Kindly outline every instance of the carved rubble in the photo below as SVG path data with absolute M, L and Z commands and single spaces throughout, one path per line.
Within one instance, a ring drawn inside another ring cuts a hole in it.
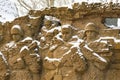
M 94 3 L 90 4 L 83 2 L 82 4 L 76 3 L 73 6 L 73 10 L 66 7 L 57 8 L 52 6 L 50 9 L 46 9 L 42 11 L 37 11 L 31 10 L 27 16 L 21 17 L 16 19 L 12 22 L 7 22 L 3 24 L 0 23 L 0 66 L 0 80 L 119 80 L 120 72 L 120 29 L 112 29 L 108 27 L 104 24 L 105 18 L 116 18 L 120 16 L 120 12 L 119 8 L 120 4 L 107 3 L 103 4 L 99 3 Z

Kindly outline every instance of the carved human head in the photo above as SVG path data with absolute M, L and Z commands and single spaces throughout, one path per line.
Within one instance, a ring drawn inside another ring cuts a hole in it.
M 64 41 L 68 41 L 72 36 L 72 27 L 69 25 L 63 25 L 61 31 L 62 29 L 61 33 L 62 31 L 62 38 Z
M 21 40 L 23 35 L 23 33 L 21 27 L 18 25 L 14 25 L 11 29 L 11 34 L 14 41 L 17 42 Z
M 91 40 L 95 40 L 98 34 L 97 26 L 93 23 L 89 22 L 91 23 L 88 23 L 85 27 L 85 31 L 84 35 L 85 35 L 87 39 Z

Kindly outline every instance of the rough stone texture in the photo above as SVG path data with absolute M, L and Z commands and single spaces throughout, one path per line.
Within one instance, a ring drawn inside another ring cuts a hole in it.
M 69 9 L 66 7 L 57 8 L 53 7 L 49 9 L 46 9 L 42 11 L 37 11 L 31 10 L 27 16 L 21 17 L 16 19 L 12 22 L 7 22 L 4 24 L 0 24 L 0 66 L 1 64 L 0 71 L 0 80 L 119 80 L 120 72 L 120 29 L 113 29 L 106 27 L 104 23 L 106 18 L 110 17 L 111 18 L 119 17 L 120 15 L 119 5 L 111 3 L 104 5 L 100 3 L 94 3 L 90 4 L 83 2 L 82 4 L 76 3 L 73 5 L 73 9 Z

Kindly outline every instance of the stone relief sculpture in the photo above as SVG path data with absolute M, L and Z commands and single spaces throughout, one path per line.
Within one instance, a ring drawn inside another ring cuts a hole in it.
M 8 80 L 10 75 L 10 74 L 7 61 L 6 61 L 4 56 L 1 52 L 0 54 L 0 66 L 1 64 L 0 71 L 0 80 Z
M 80 46 L 82 48 L 80 48 L 83 54 L 87 61 L 88 68 L 84 75 L 82 76 L 86 75 L 85 76 L 87 75 L 88 76 L 83 78 L 86 78 L 82 80 L 104 80 L 104 72 L 101 71 L 102 67 L 103 69 L 106 68 L 107 64 L 108 64 L 107 60 L 95 52 L 93 52 L 95 51 L 88 46 L 90 45 L 91 43 L 93 47 L 95 45 L 93 45 L 97 37 L 98 31 L 97 33 L 96 25 L 93 23 L 88 23 L 85 27 L 85 34 L 84 35 L 86 36 L 85 39 L 86 42 L 81 43 Z M 88 70 L 93 70 L 92 69 L 96 71 L 90 71 Z M 95 64 L 96 62 L 97 64 L 98 65 Z M 99 65 L 103 64 L 102 65 L 102 66 Z M 100 76 L 102 77 L 99 77 Z
M 108 6 L 103 6 L 103 4 L 97 3 L 89 4 L 85 2 L 83 2 L 81 6 L 80 4 L 73 5 L 74 9 L 62 8 L 56 8 L 46 9 L 42 11 L 44 12 L 35 11 L 27 16 L 28 20 L 24 22 L 23 20 L 19 22 L 18 18 L 14 23 L 0 24 L 0 40 L 2 45 L 0 47 L 0 65 L 1 63 L 0 72 L 0 80 L 119 80 L 120 72 L 119 66 L 120 64 L 120 30 L 118 29 L 111 29 L 102 24 L 103 19 L 109 11 L 113 9 L 112 3 Z M 111 32 L 111 35 L 114 31 L 116 33 L 112 35 L 112 38 L 110 34 L 105 33 L 105 31 L 107 31 Z M 40 22 L 38 20 L 38 16 L 40 19 L 40 16 L 42 16 Z M 9 40 L 5 39 L 7 34 L 9 38 Z M 4 35 L 5 29 L 8 33 Z M 110 7 L 110 10 L 106 9 L 106 7 Z M 2 43 L 2 41 L 6 42 L 7 43 Z M 97 17 L 96 19 L 96 15 L 100 15 Z M 56 19 L 60 17 L 60 20 Z M 52 11 L 56 11 L 55 10 L 57 11 L 53 13 Z M 101 13 L 99 13 L 95 12 L 97 11 Z M 11 29 L 6 29 L 7 27 Z M 48 15 L 52 15 L 53 16 L 48 16 Z M 117 11 L 115 12 L 119 12 L 119 10 Z M 105 13 L 101 12 L 105 11 Z M 103 34 L 104 32 L 105 36 Z M 115 7 L 114 10 L 116 9 Z M 55 13 L 58 12 L 60 13 Z M 119 14 L 115 15 L 116 16 Z M 57 18 L 54 17 L 56 16 Z M 34 21 L 36 22 L 31 22 Z M 36 30 L 39 29 L 41 30 Z
M 10 80 L 15 80 L 13 79 L 18 80 L 16 79 L 20 80 L 18 79 L 25 80 L 23 79 L 28 80 L 32 80 L 31 75 L 29 71 L 26 67 L 25 61 L 24 61 L 20 55 L 20 50 L 22 46 L 21 44 L 21 46 L 19 45 L 21 40 L 23 39 L 23 35 L 21 27 L 17 25 L 13 26 L 11 29 L 11 33 L 14 43 L 15 44 L 11 46 L 8 50 L 10 49 L 10 51 L 8 53 L 9 57 L 8 55 L 8 64 L 10 68 Z

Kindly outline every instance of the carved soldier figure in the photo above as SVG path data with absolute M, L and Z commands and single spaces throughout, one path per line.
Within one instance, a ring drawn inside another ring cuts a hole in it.
M 50 46 L 49 52 L 47 54 L 45 59 L 43 63 L 45 70 L 46 68 L 45 80 L 52 80 L 50 79 L 57 80 L 55 79 L 62 80 L 74 80 L 81 79 L 81 77 L 77 78 L 79 77 L 77 76 L 82 74 L 82 72 L 84 72 L 86 66 L 86 62 L 80 57 L 79 56 L 78 54 L 77 56 L 77 52 L 76 50 L 72 50 L 71 47 L 72 45 L 68 43 L 72 40 L 72 32 L 73 34 L 72 30 L 73 31 L 71 26 L 69 25 L 63 25 L 61 31 L 62 29 L 62 35 L 59 36 L 59 38 L 58 37 L 54 37 L 52 42 L 54 43 Z M 70 58 L 73 58 L 73 56 L 77 58 L 77 60 L 73 60 Z M 60 37 L 60 36 L 62 36 L 62 40 Z M 79 64 L 79 63 L 81 63 L 80 67 Z M 76 49 L 78 50 L 77 47 Z M 48 65 L 49 63 L 49 67 Z M 54 61 L 51 61 L 52 60 Z
M 29 70 L 28 70 L 24 61 L 19 55 L 14 55 L 16 56 L 11 56 L 13 57 L 9 58 L 9 62 L 8 60 L 9 63 L 10 71 L 10 80 L 32 80 L 32 76 Z
M 103 55 L 98 54 L 99 52 L 104 54 L 104 51 L 105 49 L 109 50 L 107 51 L 109 55 L 109 53 L 112 55 L 110 52 L 109 47 L 109 45 L 105 43 L 94 41 L 98 39 L 98 35 L 97 26 L 93 23 L 88 23 L 85 28 L 85 32 L 84 37 L 85 42 L 81 43 L 80 45 L 80 49 L 87 61 L 88 67 L 88 69 L 83 76 L 84 76 L 83 79 L 84 80 L 104 80 L 105 78 L 105 73 L 103 72 L 107 71 L 106 69 L 108 66 L 109 62 L 109 58 L 107 58 L 107 53 L 106 55 L 105 53 L 106 56 L 101 56 Z M 99 51 L 98 49 L 103 49 L 103 51 Z M 88 77 L 85 77 L 86 76 Z
M 60 55 L 60 56 L 61 58 L 62 56 L 59 70 L 59 74 L 61 74 L 63 79 L 64 80 L 76 80 L 81 79 L 82 72 L 83 74 L 86 69 L 86 61 L 85 61 L 83 56 L 80 57 L 79 53 L 77 52 L 79 51 L 78 48 L 79 47 L 72 47 L 75 46 L 69 43 L 76 42 L 77 42 L 78 38 L 79 39 L 76 35 L 76 38 L 72 37 L 74 36 L 74 30 L 71 25 L 65 25 L 61 27 L 63 28 L 61 29 L 63 42 L 64 42 L 63 45 L 59 48 L 57 49 L 59 50 L 63 49 L 64 50 L 63 54 L 59 55 L 61 54 L 57 54 L 57 51 L 56 54 L 54 52 L 54 56 L 56 55 L 56 57 Z
M 40 73 L 41 75 L 41 68 L 42 70 L 41 64 L 41 60 L 39 54 L 35 53 L 31 53 L 31 51 L 25 50 L 24 49 L 21 53 L 22 56 L 25 61 L 26 65 L 26 66 L 29 70 L 31 74 L 31 80 L 40 80 L 41 76 Z M 23 55 L 24 55 L 24 56 L 23 57 Z
M 51 29 L 52 23 L 52 21 L 50 20 L 46 20 L 44 21 L 44 25 L 41 29 L 41 32 L 43 36 L 45 36 L 47 31 Z
M 61 30 L 62 34 L 62 38 L 65 42 L 69 41 L 72 36 L 73 33 L 72 28 L 70 25 L 65 25 L 61 27 L 63 28 Z
M 43 74 L 43 78 L 41 79 L 46 80 L 51 80 L 53 78 L 53 80 L 55 80 L 57 79 L 54 79 L 55 75 L 56 74 L 57 74 L 58 67 L 60 62 L 58 61 L 60 61 L 58 57 L 58 60 L 56 55 L 56 57 L 54 56 L 54 52 L 57 48 L 63 44 L 62 40 L 58 39 L 59 38 L 55 36 L 52 40 L 52 44 L 49 49 L 45 56 L 44 60 L 43 61 L 44 70 Z M 52 60 L 53 59 L 53 61 L 49 61 L 50 58 Z M 55 57 L 56 59 L 55 61 L 54 59 Z M 58 78 L 58 80 L 59 80 L 59 79 Z
M 13 26 L 11 29 L 11 33 L 13 41 L 17 42 L 21 40 L 23 37 L 23 33 L 21 27 L 17 25 Z
M 32 77 L 29 70 L 27 69 L 26 64 L 22 57 L 20 55 L 20 50 L 23 45 L 20 46 L 20 42 L 19 41 L 23 39 L 23 37 L 22 39 L 23 35 L 21 27 L 17 25 L 16 25 L 12 27 L 11 30 L 12 37 L 14 42 L 15 42 L 13 46 L 10 47 L 10 50 L 8 54 L 8 62 L 10 69 L 10 80 L 32 80 Z
M 88 41 L 86 42 L 91 42 L 97 39 L 98 37 L 98 31 L 96 30 L 98 30 L 95 24 L 93 23 L 88 23 L 85 27 L 84 40 Z
M 17 52 L 17 55 L 20 49 L 20 46 L 16 46 L 19 42 L 19 41 L 23 39 L 23 34 L 20 26 L 16 25 L 15 25 L 11 28 L 11 32 L 10 30 L 12 38 L 12 39 L 13 40 L 8 43 L 4 45 L 6 46 L 2 46 L 4 47 L 0 50 L 2 51 L 4 55 L 7 60 L 9 59 L 9 55 L 16 55 Z M 16 52 L 16 53 L 15 54 L 15 52 Z

